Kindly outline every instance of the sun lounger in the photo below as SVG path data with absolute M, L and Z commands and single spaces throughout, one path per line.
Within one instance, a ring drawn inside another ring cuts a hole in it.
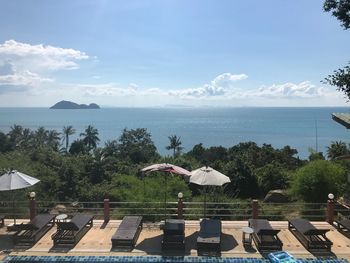
M 93 216 L 84 214 L 77 214 L 68 222 L 56 222 L 57 226 L 57 232 L 52 235 L 52 239 L 55 245 L 70 245 L 75 246 L 81 239 L 90 229 L 93 225 Z
M 299 241 L 303 244 L 306 249 L 311 250 L 326 250 L 330 251 L 333 244 L 326 236 L 326 232 L 330 229 L 318 229 L 307 220 L 305 219 L 294 219 L 288 221 L 288 228 Z
M 33 245 L 41 238 L 53 227 L 55 222 L 54 220 L 55 216 L 54 215 L 46 214 L 40 214 L 36 216 L 28 223 L 17 224 L 16 227 L 16 231 L 13 237 L 14 243 L 14 244 L 24 246 Z
M 221 222 L 220 220 L 208 219 L 203 219 L 200 223 L 200 229 L 199 234 L 197 240 L 197 247 L 198 255 L 220 255 L 221 249 Z
M 185 250 L 185 221 L 182 219 L 168 219 L 167 221 L 166 219 L 163 229 L 163 230 L 162 250 L 181 250 L 181 251 Z
M 142 229 L 142 217 L 140 216 L 125 216 L 122 221 L 114 235 L 113 235 L 111 239 L 112 243 L 112 247 L 113 249 L 118 248 L 127 248 L 132 249 L 135 245 Z
M 254 231 L 254 233 L 252 234 L 254 242 L 256 246 L 259 251 L 278 251 L 282 250 L 283 243 L 282 243 L 277 234 L 281 231 L 272 228 L 268 220 L 264 219 L 249 219 L 248 223 L 250 228 L 251 227 Z
M 335 225 L 340 232 L 350 237 L 350 219 L 344 219 L 340 220 L 335 220 Z

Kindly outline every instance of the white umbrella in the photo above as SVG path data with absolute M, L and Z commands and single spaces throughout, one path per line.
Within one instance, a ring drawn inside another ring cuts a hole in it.
M 183 168 L 172 164 L 166 163 L 163 163 L 159 164 L 154 164 L 149 166 L 142 169 L 140 170 L 144 173 L 158 171 L 164 172 L 168 172 L 172 174 L 174 173 L 179 175 L 190 176 L 190 172 L 187 170 Z M 165 194 L 164 192 L 165 198 L 165 202 L 164 206 L 165 216 L 166 218 L 166 211 L 167 191 L 167 176 L 165 176 Z
M 206 166 L 205 166 L 191 172 L 190 180 L 190 183 L 192 183 L 203 186 L 221 186 L 227 183 L 231 182 L 230 178 L 223 174 L 210 167 Z M 205 190 L 204 211 L 204 216 L 205 218 L 206 210 L 206 192 Z
M 3 174 L 0 178 L 0 191 L 4 191 L 20 189 L 29 187 L 41 181 L 37 179 L 15 170 L 13 170 Z
M 41 181 L 37 179 L 15 170 L 11 170 L 0 177 L 0 191 L 9 191 L 13 190 L 26 188 L 31 186 Z M 16 218 L 14 218 L 14 223 L 16 223 Z

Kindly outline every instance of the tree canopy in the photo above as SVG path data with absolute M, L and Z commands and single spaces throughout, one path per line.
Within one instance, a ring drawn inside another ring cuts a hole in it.
M 326 12 L 332 12 L 333 17 L 334 16 L 341 22 L 344 29 L 350 29 L 350 0 L 325 0 L 323 7 Z M 350 61 L 348 66 L 334 70 L 333 74 L 331 74 L 322 81 L 323 83 L 331 85 L 336 87 L 338 91 L 342 92 L 346 95 L 349 100 L 350 98 Z

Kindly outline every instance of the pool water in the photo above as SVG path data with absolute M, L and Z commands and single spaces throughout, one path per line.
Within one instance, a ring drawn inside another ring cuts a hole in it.
M 173 257 L 151 256 L 7 256 L 3 262 L 106 262 L 129 263 L 149 263 L 153 262 L 158 263 L 267 263 L 271 262 L 267 259 L 253 258 L 208 257 L 193 257 L 189 256 L 183 257 Z M 350 263 L 345 259 L 313 259 L 297 259 L 297 263 Z

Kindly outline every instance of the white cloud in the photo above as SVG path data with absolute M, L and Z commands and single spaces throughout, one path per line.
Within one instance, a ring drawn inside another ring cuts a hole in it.
M 19 70 L 27 69 L 29 68 L 33 71 L 38 71 L 70 69 L 76 69 L 80 67 L 75 61 L 80 60 L 88 59 L 90 57 L 83 52 L 69 48 L 64 48 L 47 45 L 46 46 L 42 44 L 34 45 L 18 42 L 14 40 L 8 40 L 1 44 L 0 45 L 0 60 L 9 60 L 13 62 Z
M 39 76 L 39 75 L 28 70 L 18 72 L 14 66 L 11 61 L 5 61 L 0 67 L 0 93 L 11 92 L 15 92 L 24 91 L 31 87 L 37 86 L 43 83 L 52 82 L 55 81 L 50 78 L 46 78 Z
M 241 80 L 247 79 L 248 77 L 246 74 L 242 74 L 234 75 L 230 73 L 223 73 L 215 78 L 212 82 L 211 80 L 211 86 L 218 87 L 226 88 L 230 88 L 232 87 L 234 82 Z
M 289 99 L 297 98 L 315 98 L 323 96 L 327 92 L 324 87 L 319 87 L 313 84 L 309 81 L 305 81 L 298 84 L 293 83 L 277 84 L 267 87 L 260 87 L 257 91 L 253 91 L 251 95 L 262 97 L 275 98 L 291 98 Z
M 177 97 L 190 99 L 193 98 L 203 98 L 215 96 L 222 96 L 226 94 L 230 89 L 234 88 L 234 82 L 248 78 L 247 74 L 240 74 L 236 75 L 229 73 L 223 73 L 217 77 L 208 84 L 206 84 L 201 87 L 197 88 L 193 88 L 181 90 L 173 90 L 168 93 L 171 96 L 177 96 Z
M 45 83 L 51 83 L 55 80 L 51 77 L 46 77 L 47 73 L 59 70 L 66 70 L 75 69 L 80 66 L 75 62 L 78 61 L 90 58 L 85 53 L 77 50 L 51 46 L 49 45 L 46 46 L 41 44 L 34 45 L 18 42 L 14 40 L 8 40 L 1 44 L 0 45 L 0 90 L 1 94 L 8 92 L 24 92 L 26 91 L 33 92 Z

